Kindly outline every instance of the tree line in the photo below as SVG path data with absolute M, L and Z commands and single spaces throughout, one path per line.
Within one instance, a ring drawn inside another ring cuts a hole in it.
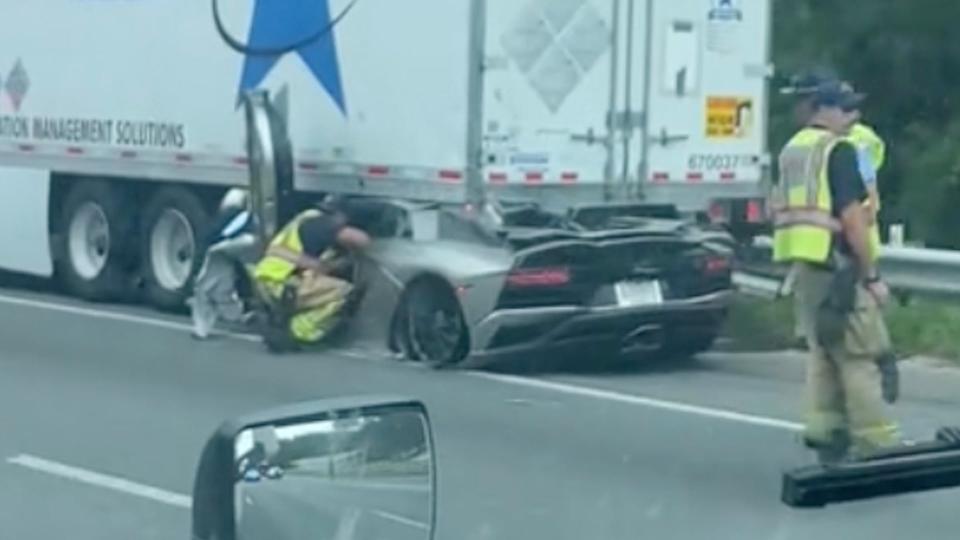
M 960 2 L 937 0 L 774 0 L 774 58 L 778 76 L 774 86 L 793 73 L 811 69 L 828 69 L 840 75 L 869 96 L 863 106 L 864 121 L 875 128 L 888 144 L 887 159 L 879 179 L 883 205 L 881 223 L 906 223 L 908 239 L 924 242 L 927 246 L 960 249 L 960 159 L 960 25 Z M 790 99 L 773 93 L 770 146 L 776 153 L 794 131 Z

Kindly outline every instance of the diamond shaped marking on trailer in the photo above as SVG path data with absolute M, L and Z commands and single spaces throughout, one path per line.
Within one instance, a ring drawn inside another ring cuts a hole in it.
M 583 0 L 531 0 L 522 11 L 513 25 L 501 38 L 501 44 L 548 109 L 555 113 L 574 90 L 586 74 L 609 48 L 610 29 L 593 5 Z
M 550 48 L 531 73 L 529 78 L 530 83 L 550 110 L 555 113 L 580 81 L 581 77 L 575 62 L 562 48 L 554 46 Z
M 20 107 L 29 89 L 30 85 L 29 77 L 22 61 L 18 59 L 8 76 L 4 87 L 13 104 L 15 110 L 19 112 Z
M 586 0 L 539 0 L 536 4 L 536 8 L 543 18 L 550 26 L 555 34 L 558 34 L 566 28 L 576 13 L 584 4 Z
M 512 26 L 501 38 L 501 44 L 510 57 L 524 74 L 528 73 L 534 66 L 554 40 L 551 30 L 540 15 L 535 3 L 531 3 L 524 9 L 522 14 Z
M 560 37 L 560 43 L 577 63 L 582 73 L 586 74 L 610 47 L 610 31 L 606 23 L 593 6 L 589 5 L 579 12 L 576 19 L 564 30 Z

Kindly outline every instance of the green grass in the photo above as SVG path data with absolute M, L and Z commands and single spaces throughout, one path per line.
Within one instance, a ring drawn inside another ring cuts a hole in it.
M 927 301 L 916 300 L 905 306 L 893 303 L 886 309 L 886 319 L 896 351 L 907 356 L 921 355 L 952 360 L 960 363 L 960 306 L 935 303 Z M 791 299 L 768 300 L 740 295 L 735 301 L 723 335 L 732 340 L 732 345 L 735 350 L 767 351 L 787 348 L 793 343 L 793 312 Z
M 775 301 L 738 294 L 735 298 L 722 335 L 732 341 L 732 347 L 736 350 L 766 351 L 787 349 L 793 342 L 793 326 L 792 306 L 787 298 Z
M 898 352 L 909 355 L 922 355 L 942 358 L 960 362 L 960 307 L 944 304 L 916 301 L 907 306 L 894 305 L 887 310 L 887 320 L 893 342 Z

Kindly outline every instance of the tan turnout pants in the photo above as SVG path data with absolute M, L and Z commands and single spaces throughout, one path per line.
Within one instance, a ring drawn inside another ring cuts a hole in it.
M 896 423 L 889 418 L 882 396 L 881 376 L 877 363 L 879 356 L 890 349 L 890 340 L 880 307 L 870 293 L 858 284 L 854 311 L 849 314 L 847 327 L 842 342 L 827 349 L 821 346 L 815 335 L 818 308 L 829 294 L 833 273 L 807 264 L 798 264 L 795 286 L 796 298 L 811 355 L 807 371 L 807 406 L 805 436 L 812 443 L 829 443 L 836 431 L 844 432 L 850 437 L 852 454 L 859 455 L 899 443 L 900 437 Z

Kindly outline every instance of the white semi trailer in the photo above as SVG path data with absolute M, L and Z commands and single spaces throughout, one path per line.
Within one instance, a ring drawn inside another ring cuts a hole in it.
M 73 295 L 104 301 L 142 290 L 144 300 L 163 309 L 180 306 L 198 263 L 198 248 L 210 215 L 226 188 L 246 184 L 248 175 L 242 94 L 259 87 L 284 96 L 294 160 L 291 190 L 299 194 L 345 193 L 457 202 L 493 197 L 529 199 L 551 207 L 609 201 L 639 201 L 738 224 L 761 220 L 762 180 L 766 171 L 767 81 L 770 74 L 770 0 L 147 0 L 0 0 L 6 23 L 0 37 L 0 269 L 56 277 Z

